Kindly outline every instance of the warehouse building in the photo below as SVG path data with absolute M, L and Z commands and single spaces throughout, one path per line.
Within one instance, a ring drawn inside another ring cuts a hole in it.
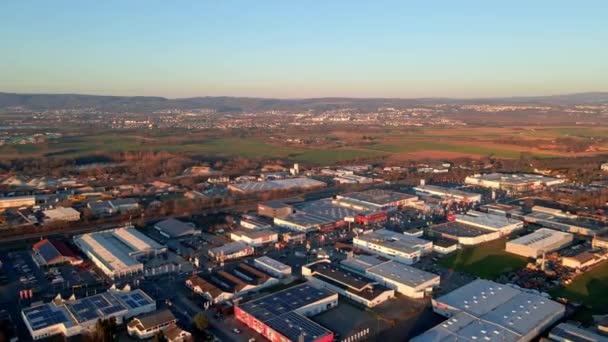
M 536 231 L 535 232 L 507 242 L 506 247 L 507 252 L 523 256 L 529 258 L 536 258 L 540 256 L 544 253 L 547 253 L 561 249 L 572 243 L 573 239 L 573 235 L 569 233 L 543 228 Z
M 545 209 L 541 211 L 535 206 L 533 211 L 536 207 L 536 211 L 526 215 L 523 218 L 525 222 L 537 225 L 543 227 L 562 231 L 585 236 L 594 236 L 608 232 L 608 226 L 603 223 L 590 219 L 580 218 L 575 215 L 568 214 L 557 211 L 550 212 Z
M 595 235 L 592 241 L 592 248 L 597 248 L 608 249 L 608 236 L 603 236 Z
M 239 241 L 244 243 L 250 246 L 259 247 L 270 244 L 276 243 L 278 240 L 278 233 L 268 229 L 238 229 L 231 232 L 230 235 L 231 240 L 235 241 Z
M 30 207 L 36 204 L 36 196 L 18 196 L 16 197 L 0 197 L 0 209 L 14 208 L 25 207 Z
M 481 279 L 478 279 L 470 283 L 432 301 L 434 311 L 439 314 L 449 319 L 411 340 L 415 342 L 432 341 L 506 341 L 510 342 L 531 341 L 540 335 L 546 329 L 562 318 L 566 312 L 564 306 L 540 295 L 507 285 Z
M 602 257 L 593 253 L 589 251 L 584 251 L 572 256 L 566 256 L 561 259 L 562 266 L 571 268 L 575 269 L 579 269 L 592 266 L 602 260 Z
M 215 260 L 220 261 L 232 260 L 235 259 L 251 255 L 254 253 L 254 248 L 240 241 L 236 241 L 217 247 L 213 248 L 208 251 L 209 256 Z
M 74 241 L 75 245 L 109 277 L 113 278 L 136 273 L 143 272 L 144 266 L 141 259 L 167 252 L 167 248 L 159 244 L 131 226 L 75 236 Z
M 269 191 L 294 190 L 296 189 L 305 190 L 309 190 L 322 188 L 326 186 L 326 183 L 312 179 L 303 177 L 293 178 L 273 180 L 258 182 L 249 182 L 232 184 L 228 185 L 228 189 L 234 192 L 243 193 L 253 193 Z
M 258 257 L 254 261 L 255 266 L 260 269 L 278 278 L 283 278 L 291 275 L 292 271 L 291 267 L 280 262 L 276 260 L 266 256 Z
M 340 262 L 341 266 L 349 270 L 362 274 L 366 274 L 367 270 L 372 267 L 386 262 L 391 259 L 384 258 L 376 255 L 355 254 L 354 255 L 350 255 L 345 259 Z
M 47 220 L 52 221 L 68 221 L 72 222 L 79 221 L 81 215 L 78 211 L 71 207 L 56 207 L 58 208 L 43 211 L 43 214 Z
M 338 306 L 338 294 L 327 289 L 313 287 L 310 283 L 305 283 L 253 300 L 235 307 L 235 318 L 272 342 L 331 342 L 334 338 L 333 332 L 307 318 Z
M 276 226 L 285 228 L 296 231 L 307 232 L 333 229 L 335 226 L 335 221 L 329 218 L 316 215 L 304 212 L 296 212 L 283 218 L 275 217 L 273 222 Z
M 585 329 L 570 323 L 560 323 L 549 332 L 549 337 L 552 341 L 563 342 L 608 342 L 608 337 L 599 334 L 593 331 Z
M 353 240 L 354 247 L 391 259 L 393 259 L 408 264 L 412 264 L 418 261 L 420 257 L 432 251 L 432 242 L 403 234 L 399 234 L 385 229 L 381 229 L 370 233 L 356 236 Z
M 32 249 L 33 253 L 32 256 L 37 265 L 42 266 L 50 266 L 67 263 L 74 265 L 82 263 L 82 261 L 64 242 L 53 239 L 44 239 L 33 245 Z
M 417 196 L 410 195 L 394 191 L 379 189 L 372 189 L 366 191 L 358 192 L 354 192 L 336 196 L 336 201 L 340 203 L 341 206 L 347 206 L 359 210 L 369 211 L 388 210 L 408 205 L 418 200 Z
M 59 297 L 48 303 L 23 309 L 21 313 L 24 322 L 34 341 L 56 335 L 62 335 L 69 337 L 77 335 L 94 328 L 98 320 L 103 320 L 114 317 L 119 324 L 132 317 L 156 310 L 156 302 L 141 290 L 121 291 L 113 290 L 72 301 L 65 301 Z
M 293 213 L 293 208 L 288 204 L 278 201 L 272 201 L 258 204 L 258 215 L 273 218 L 277 217 L 282 218 L 287 216 Z
M 163 220 L 155 224 L 154 227 L 161 235 L 167 238 L 179 238 L 187 236 L 197 235 L 201 233 L 200 231 L 195 228 L 194 224 L 190 223 L 186 223 L 179 220 L 172 218 L 168 218 L 170 219 Z
M 440 286 L 440 276 L 435 274 L 418 269 L 408 265 L 394 261 L 389 261 L 371 267 L 366 270 L 366 274 L 371 278 L 376 280 L 380 283 L 408 297 L 415 298 L 422 298 L 426 295 L 432 293 L 433 288 Z
M 239 221 L 239 223 L 242 228 L 251 229 L 268 229 L 272 228 L 272 225 L 261 219 L 261 218 L 250 215 L 243 215 Z
M 152 312 L 144 315 L 136 317 L 127 324 L 127 331 L 130 336 L 140 339 L 148 339 L 153 337 L 160 332 L 165 330 L 170 326 L 175 325 L 177 320 L 170 310 L 166 309 L 158 311 Z
M 344 296 L 367 307 L 373 307 L 382 303 L 389 299 L 394 297 L 394 290 L 383 285 L 377 284 L 375 280 L 362 275 L 350 272 L 332 264 L 328 259 L 309 264 L 302 267 L 302 274 L 311 284 L 331 290 Z
M 501 236 L 500 232 L 486 229 L 453 221 L 430 226 L 426 231 L 429 236 L 433 239 L 441 239 L 454 241 L 461 245 L 470 246 L 475 245 L 494 240 L 499 239 Z
M 481 202 L 481 194 L 472 193 L 456 189 L 451 189 L 449 188 L 431 185 L 421 185 L 414 188 L 416 194 L 422 197 L 426 197 L 433 196 L 438 197 L 444 200 L 455 202 Z
M 492 173 L 488 174 L 469 176 L 465 178 L 465 183 L 472 185 L 495 189 L 499 189 L 507 191 L 522 192 L 534 190 L 566 183 L 564 179 L 555 178 L 532 174 L 514 174 Z
M 496 231 L 499 232 L 500 236 L 507 236 L 518 230 L 522 229 L 524 224 L 522 220 L 507 217 L 503 215 L 498 215 L 472 210 L 463 215 L 460 214 L 454 215 L 455 221 L 464 224 L 492 231 Z

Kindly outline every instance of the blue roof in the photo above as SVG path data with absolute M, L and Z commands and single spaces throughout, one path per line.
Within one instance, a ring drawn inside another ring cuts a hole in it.
M 31 308 L 24 309 L 23 313 L 31 325 L 33 330 L 41 329 L 62 323 L 67 327 L 75 326 L 75 324 L 64 307 L 58 307 L 49 303 L 43 305 Z

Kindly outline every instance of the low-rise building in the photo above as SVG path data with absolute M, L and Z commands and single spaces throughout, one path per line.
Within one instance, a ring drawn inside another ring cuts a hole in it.
M 372 279 L 365 276 L 348 271 L 334 265 L 327 259 L 306 265 L 302 267 L 302 275 L 312 284 L 329 289 L 368 307 L 373 307 L 382 303 L 389 299 L 394 297 L 394 290 L 382 285 L 378 284 Z
M 307 318 L 338 306 L 338 294 L 325 288 L 318 288 L 306 283 L 267 295 L 239 305 L 234 307 L 235 318 L 272 342 L 332 342 L 335 334 L 330 330 Z
M 171 324 L 164 330 L 163 334 L 167 342 L 189 342 L 193 341 L 191 333 L 180 328 L 175 324 Z
M 188 236 L 197 235 L 201 233 L 201 231 L 195 228 L 194 224 L 190 223 L 186 223 L 179 220 L 172 218 L 170 218 L 156 223 L 154 227 L 160 234 L 167 238 L 178 238 Z
M 68 263 L 75 265 L 82 263 L 82 261 L 64 242 L 53 239 L 43 239 L 32 246 L 33 255 L 32 253 L 33 259 L 39 266 L 51 266 L 59 264 Z
M 473 193 L 460 190 L 437 186 L 431 185 L 421 185 L 413 188 L 419 196 L 435 196 L 439 197 L 444 200 L 455 202 L 481 202 L 481 194 Z
M 603 236 L 595 235 L 592 241 L 592 246 L 593 248 L 597 248 L 608 249 L 608 236 Z
M 278 201 L 272 201 L 258 204 L 258 215 L 273 218 L 277 217 L 282 218 L 287 216 L 293 213 L 293 208 L 288 204 Z
M 604 171 L 608 171 L 608 162 L 601 164 L 600 169 L 600 170 Z
M 440 276 L 432 273 L 421 270 L 411 266 L 394 261 L 389 261 L 371 267 L 366 270 L 366 275 L 376 280 L 380 283 L 408 297 L 415 298 L 422 298 L 426 295 L 430 294 L 434 288 L 440 286 Z
M 195 293 L 205 298 L 212 303 L 219 303 L 232 298 L 233 294 L 229 292 L 224 291 L 214 284 L 206 280 L 198 275 L 193 275 L 185 281 L 185 285 Z
M 71 207 L 56 207 L 58 208 L 43 211 L 43 214 L 47 220 L 52 221 L 71 221 L 69 222 L 79 221 L 81 215 L 78 211 Z
M 385 229 L 381 229 L 370 233 L 356 236 L 353 240 L 354 247 L 376 254 L 408 264 L 412 264 L 418 261 L 420 257 L 432 251 L 432 242 L 430 241 L 410 236 L 403 234 L 399 234 Z
M 564 179 L 555 178 L 532 174 L 513 174 L 493 173 L 489 174 L 467 176 L 464 183 L 489 188 L 517 192 L 524 192 L 553 186 L 565 183 Z
M 25 207 L 30 207 L 36 204 L 36 196 L 17 196 L 15 197 L 0 197 L 0 209 L 14 208 Z
M 575 255 L 563 257 L 561 260 L 562 266 L 571 268 L 578 269 L 591 266 L 595 264 L 601 260 L 596 254 L 588 251 L 585 251 Z
M 255 266 L 260 269 L 278 278 L 283 278 L 291 275 L 292 271 L 291 267 L 280 262 L 276 260 L 266 256 L 258 257 L 254 261 Z
M 572 243 L 573 239 L 573 235 L 569 233 L 543 228 L 536 231 L 535 232 L 507 242 L 505 250 L 510 253 L 520 255 L 529 258 L 536 258 L 540 256 L 544 253 L 547 253 L 561 249 Z
M 272 230 L 268 229 L 238 229 L 230 232 L 230 236 L 231 240 L 235 241 L 239 241 L 244 243 L 250 246 L 259 247 L 265 245 L 276 243 L 278 240 L 278 233 Z
M 240 241 L 236 241 L 217 247 L 213 248 L 208 251 L 209 256 L 215 260 L 219 261 L 223 261 L 235 259 L 251 255 L 254 253 L 254 248 Z
M 48 303 L 37 305 L 23 309 L 20 314 L 33 340 L 37 340 L 50 337 L 55 335 L 74 336 L 93 329 L 98 320 L 105 320 L 114 317 L 119 325 L 129 318 L 156 310 L 156 302 L 141 290 L 130 291 L 124 291 L 112 290 L 76 300 L 64 300 L 59 297 Z
M 465 214 L 460 214 L 454 215 L 455 221 L 461 223 L 492 231 L 496 231 L 499 232 L 500 236 L 506 236 L 511 234 L 514 232 L 523 228 L 523 221 L 519 219 L 511 218 L 504 215 L 497 215 L 489 213 L 486 213 L 474 210 L 470 210 Z
M 162 331 L 164 332 L 169 326 L 175 325 L 177 320 L 170 310 L 165 309 L 158 311 L 152 312 L 145 315 L 133 318 L 127 325 L 127 331 L 130 336 L 140 339 L 146 339 L 154 337 L 157 334 Z
M 552 341 L 561 342 L 608 342 L 608 337 L 600 335 L 593 331 L 586 329 L 580 327 L 570 323 L 560 323 L 549 332 L 549 337 Z
M 427 228 L 427 234 L 431 236 L 431 238 L 436 239 L 451 240 L 456 242 L 461 245 L 470 246 L 475 245 L 494 240 L 499 239 L 501 236 L 500 232 L 486 229 L 454 221 L 450 221 L 442 224 L 433 225 Z
M 482 279 L 478 279 L 432 301 L 434 311 L 439 314 L 449 319 L 422 334 L 412 339 L 413 342 L 436 341 L 503 341 L 516 342 L 533 340 L 564 316 L 565 310 L 564 306 L 534 292 Z

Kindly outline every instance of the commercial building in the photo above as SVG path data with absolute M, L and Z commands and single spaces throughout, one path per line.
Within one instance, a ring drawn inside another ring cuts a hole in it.
M 327 259 L 308 264 L 302 267 L 302 275 L 311 283 L 317 286 L 329 289 L 342 295 L 367 307 L 373 307 L 382 303 L 389 299 L 394 297 L 394 290 L 382 285 L 378 284 L 372 279 L 365 276 L 348 271 L 334 265 Z
M 283 278 L 291 275 L 292 271 L 291 267 L 280 262 L 276 260 L 266 256 L 262 256 L 254 260 L 254 265 L 258 268 L 278 278 Z
M 170 310 L 166 309 L 157 311 L 133 318 L 127 325 L 127 331 L 130 336 L 142 339 L 152 338 L 161 331 L 165 331 L 170 326 L 175 325 L 177 320 Z
M 340 262 L 341 266 L 347 269 L 361 274 L 365 274 L 368 269 L 372 267 L 386 262 L 391 259 L 384 258 L 376 255 L 354 254 L 350 255 L 345 259 Z
M 333 229 L 336 222 L 332 219 L 304 212 L 296 212 L 283 218 L 275 217 L 274 220 L 274 225 L 296 231 L 305 232 L 309 232 L 318 230 Z
M 465 182 L 467 184 L 489 188 L 517 192 L 524 192 L 557 185 L 565 183 L 564 179 L 555 178 L 532 174 L 514 174 L 493 173 L 489 174 L 477 175 L 466 177 Z
M 416 263 L 420 257 L 432 251 L 432 242 L 403 234 L 399 234 L 385 229 L 381 229 L 370 233 L 356 236 L 353 240 L 354 247 L 376 254 L 408 264 Z
M 43 239 L 32 246 L 33 255 L 32 253 L 33 259 L 39 266 L 51 266 L 59 264 L 68 263 L 74 265 L 82 263 L 82 261 L 64 242 L 53 239 Z
M 604 171 L 608 171 L 608 162 L 606 163 L 601 164 L 600 169 L 600 170 Z
M 608 236 L 603 236 L 595 235 L 592 241 L 592 248 L 597 248 L 608 249 Z
M 188 342 L 192 341 L 192 335 L 191 333 L 180 328 L 175 324 L 171 324 L 164 330 L 163 334 L 167 342 Z
M 179 220 L 172 218 L 170 218 L 159 222 L 154 225 L 154 228 L 162 235 L 167 238 L 178 238 L 187 236 L 196 235 L 200 234 L 201 232 L 195 228 L 194 224 L 190 223 L 186 223 Z
M 250 246 L 258 247 L 270 244 L 276 243 L 278 240 L 278 233 L 269 229 L 238 229 L 230 232 L 230 236 L 231 240 L 235 241 L 239 241 L 244 243 Z
M 205 298 L 212 303 L 219 303 L 232 298 L 233 294 L 229 292 L 223 290 L 214 284 L 198 275 L 193 275 L 185 280 L 185 285 L 195 293 Z
M 572 256 L 566 256 L 562 257 L 561 262 L 563 266 L 575 269 L 579 269 L 591 266 L 597 263 L 603 259 L 594 253 L 589 251 L 585 251 Z
M 18 196 L 16 197 L 0 197 L 0 209 L 14 208 L 25 207 L 30 207 L 36 204 L 36 196 Z
M 597 333 L 580 327 L 569 323 L 560 323 L 549 332 L 549 337 L 552 341 L 563 342 L 608 342 L 608 337 L 601 335 Z
M 508 252 L 530 258 L 536 258 L 540 256 L 544 253 L 547 253 L 561 249 L 570 244 L 573 239 L 573 235 L 569 233 L 543 228 L 535 231 L 535 232 L 507 242 L 505 250 Z
M 470 246 L 498 239 L 501 237 L 500 232 L 482 228 L 454 221 L 450 221 L 442 224 L 433 225 L 427 228 L 427 234 L 433 239 L 451 240 L 456 242 L 461 245 Z
M 523 228 L 523 221 L 518 219 L 507 217 L 503 215 L 498 215 L 471 210 L 464 214 L 460 214 L 454 215 L 455 221 L 460 223 L 492 231 L 499 232 L 500 236 L 507 236 L 514 232 Z
M 43 211 L 43 214 L 47 220 L 52 221 L 69 221 L 73 222 L 75 221 L 79 221 L 81 215 L 78 211 L 73 208 L 69 207 L 56 207 L 58 208 Z
M 239 221 L 240 226 L 247 229 L 268 229 L 272 228 L 272 225 L 262 220 L 258 217 L 256 217 L 249 215 L 243 215 Z
M 408 265 L 394 261 L 389 261 L 371 267 L 366 270 L 366 275 L 376 280 L 380 283 L 408 297 L 415 298 L 422 298 L 432 292 L 433 288 L 440 286 L 440 276 L 429 272 L 424 271 Z
M 333 332 L 307 318 L 338 306 L 338 294 L 323 288 L 317 288 L 308 283 L 305 283 L 235 306 L 235 318 L 273 342 L 332 342 L 334 337 Z
M 231 184 L 227 186 L 229 190 L 240 193 L 252 193 L 270 191 L 292 190 L 297 189 L 308 190 L 321 188 L 326 186 L 326 183 L 312 179 L 303 177 L 293 178 L 273 180 L 258 182 L 250 182 Z
M 569 214 L 556 210 L 550 212 L 546 210 L 539 211 L 538 206 L 533 207 L 534 212 L 523 216 L 525 222 L 548 228 L 585 236 L 594 236 L 598 234 L 602 234 L 608 232 L 608 225 L 598 221 L 584 218 Z
M 444 200 L 455 202 L 481 202 L 481 194 L 478 194 L 455 189 L 431 185 L 421 185 L 413 188 L 420 197 L 436 196 Z
M 159 244 L 134 228 L 135 227 L 124 227 L 86 234 L 78 235 L 73 238 L 75 245 L 109 277 L 113 278 L 144 271 L 144 263 L 140 260 L 166 252 L 167 248 Z
M 355 192 L 335 196 L 338 203 L 342 206 L 347 206 L 359 210 L 370 211 L 387 210 L 405 206 L 418 200 L 417 196 L 410 195 L 394 191 L 379 189 L 372 189 L 367 191 Z
M 138 202 L 137 199 L 133 198 L 119 198 L 109 201 L 108 203 L 115 213 L 116 212 L 127 212 L 135 210 L 138 210 L 140 207 Z
M 114 317 L 119 324 L 132 317 L 156 310 L 156 301 L 139 289 L 131 291 L 121 291 L 113 290 L 72 301 L 65 301 L 59 297 L 51 302 L 23 309 L 21 313 L 24 322 L 33 340 L 37 340 L 61 334 L 67 337 L 74 336 L 93 329 L 98 320 L 103 320 Z
M 233 242 L 217 247 L 213 248 L 208 251 L 209 256 L 218 261 L 222 261 L 235 259 L 251 255 L 254 253 L 254 248 L 242 242 L 238 241 L 237 242 Z
M 449 319 L 411 340 L 415 342 L 430 341 L 506 341 L 510 342 L 531 341 L 564 316 L 565 310 L 564 306 L 536 293 L 482 279 L 478 279 L 470 283 L 432 301 L 435 312 Z
M 287 216 L 293 213 L 293 208 L 288 204 L 278 201 L 272 201 L 258 204 L 258 215 L 273 218 L 277 217 L 282 218 Z

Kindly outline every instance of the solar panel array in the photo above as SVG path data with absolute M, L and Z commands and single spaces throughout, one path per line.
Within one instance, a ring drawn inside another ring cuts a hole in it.
M 131 309 L 135 309 L 147 305 L 152 304 L 153 300 L 138 291 L 134 291 L 126 293 L 118 293 L 117 295 L 119 299 Z
M 304 342 L 314 341 L 323 336 L 331 334 L 332 332 L 307 318 L 300 315 L 294 312 L 290 312 L 274 318 L 265 323 L 274 330 L 279 332 L 290 340 L 293 341 L 300 341 L 300 337 L 303 337 Z
M 121 311 L 126 310 L 126 307 L 119 302 L 114 296 L 104 293 L 81 299 L 76 302 L 66 304 L 66 306 L 76 319 L 80 323 L 86 322 L 92 320 L 98 319 L 107 315 L 111 315 Z
M 30 323 L 33 330 L 41 329 L 62 323 L 67 326 L 73 326 L 72 322 L 64 308 L 60 307 L 56 307 L 50 304 L 45 304 L 32 308 L 24 309 L 23 312 L 25 316 Z

